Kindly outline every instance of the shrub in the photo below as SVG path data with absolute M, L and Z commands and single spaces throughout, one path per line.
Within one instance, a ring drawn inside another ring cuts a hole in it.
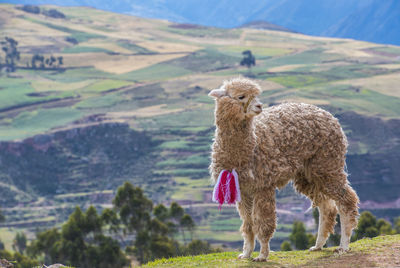
M 46 10 L 42 12 L 43 15 L 54 18 L 61 18 L 61 19 L 65 18 L 65 15 L 61 12 L 55 9 L 49 9 L 51 10 Z
M 21 7 L 17 7 L 17 9 L 19 9 L 29 13 L 38 14 L 40 13 L 40 8 L 38 6 L 30 5 L 25 5 Z
M 292 249 L 291 245 L 289 241 L 284 241 L 281 245 L 281 251 L 292 251 Z

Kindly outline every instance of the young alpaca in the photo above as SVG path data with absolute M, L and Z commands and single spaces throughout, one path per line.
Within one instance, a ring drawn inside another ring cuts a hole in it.
M 309 250 L 320 250 L 324 245 L 330 233 L 333 233 L 336 216 L 339 210 L 341 221 L 341 240 L 338 252 L 346 252 L 349 248 L 350 236 L 357 223 L 359 198 L 349 184 L 344 170 L 347 141 L 338 120 L 329 113 L 315 106 L 301 103 L 286 103 L 268 108 L 264 112 L 257 97 L 261 92 L 259 85 L 247 79 L 238 78 L 225 82 L 220 89 L 214 89 L 208 94 L 216 99 L 215 120 L 216 128 L 210 170 L 214 183 L 222 170 L 237 170 L 241 195 L 241 201 L 237 203 L 237 209 L 243 222 L 240 229 L 244 239 L 243 253 L 238 258 L 249 258 L 254 248 L 256 237 L 260 243 L 260 255 L 253 261 L 265 261 L 269 253 L 269 242 L 276 228 L 275 199 L 275 189 L 284 187 L 289 181 L 293 181 L 294 186 L 297 191 L 309 197 L 320 212 L 318 233 L 316 244 Z

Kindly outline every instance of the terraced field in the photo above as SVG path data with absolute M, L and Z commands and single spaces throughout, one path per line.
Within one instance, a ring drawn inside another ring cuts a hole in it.
M 63 20 L 25 12 L 7 4 L 0 4 L 0 40 L 7 36 L 16 39 L 21 56 L 14 73 L 0 72 L 0 204 L 8 219 L 0 236 L 9 248 L 10 234 L 22 229 L 32 236 L 36 228 L 56 225 L 64 221 L 75 205 L 87 206 L 93 204 L 100 208 L 109 206 L 114 192 L 123 181 L 128 180 L 144 188 L 146 192 L 156 203 L 178 201 L 194 216 L 199 226 L 196 236 L 231 247 L 237 247 L 240 239 L 237 230 L 240 224 L 234 208 L 223 209 L 220 213 L 211 202 L 211 189 L 207 170 L 213 133 L 213 100 L 207 97 L 209 90 L 218 87 L 224 79 L 240 75 L 251 77 L 257 80 L 264 90 L 261 98 L 265 106 L 287 101 L 298 101 L 316 104 L 334 113 L 341 121 L 350 140 L 348 167 L 352 184 L 359 192 L 362 201 L 372 200 L 387 208 L 397 208 L 385 204 L 396 199 L 400 190 L 400 176 L 395 164 L 399 160 L 400 98 L 400 48 L 351 40 L 320 38 L 291 33 L 248 29 L 223 29 L 184 25 L 111 13 L 85 7 L 40 7 L 44 9 L 55 8 L 67 16 Z M 309 221 L 308 227 L 313 229 L 310 214 L 303 215 L 309 204 L 289 187 L 278 193 L 279 223 L 286 224 L 297 218 Z M 63 56 L 63 65 L 32 69 L 31 59 L 34 54 Z M 251 50 L 256 58 L 256 66 L 250 69 L 239 65 L 244 50 Z M 289 227 L 282 225 L 275 236 L 275 247 L 288 235 Z M 0 63 L 4 62 L 4 55 L 0 54 Z M 399 212 L 395 209 L 388 217 Z

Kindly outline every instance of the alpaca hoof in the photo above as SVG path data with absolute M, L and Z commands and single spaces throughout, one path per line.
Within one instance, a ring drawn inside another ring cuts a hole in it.
M 243 253 L 239 255 L 238 258 L 239 259 L 246 259 L 250 258 L 250 255 L 248 255 Z
M 252 260 L 255 262 L 263 262 L 267 261 L 267 257 L 261 256 L 259 256 L 255 258 Z
M 334 250 L 334 254 L 335 253 L 340 255 L 346 253 L 350 251 L 350 249 L 345 249 L 341 247 L 337 248 Z
M 321 249 L 321 247 L 312 246 L 309 250 L 310 251 L 320 251 Z

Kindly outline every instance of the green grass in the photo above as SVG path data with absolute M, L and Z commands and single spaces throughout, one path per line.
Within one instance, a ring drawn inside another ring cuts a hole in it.
M 134 84 L 130 81 L 116 80 L 107 79 L 103 79 L 105 80 L 100 80 L 86 87 L 82 88 L 82 91 L 85 92 L 101 92 L 108 91 L 113 89 L 117 89 L 125 86 L 132 85 Z
M 383 46 L 385 47 L 380 47 L 372 48 L 372 50 L 380 52 L 384 52 L 392 54 L 400 55 L 400 49 L 399 47 L 387 46 Z
M 40 75 L 48 79 L 63 83 L 74 82 L 78 82 L 90 79 L 93 80 L 114 79 L 118 79 L 115 75 L 105 72 L 99 70 L 92 67 L 84 67 L 80 68 L 67 69 L 63 72 L 56 73 L 52 72 L 42 72 Z M 120 79 L 123 80 L 125 79 Z
M 178 67 L 190 70 L 194 72 L 207 72 L 232 67 L 236 64 L 240 62 L 240 57 L 230 56 L 231 55 L 226 55 L 217 50 L 213 48 L 208 48 L 203 50 L 197 51 L 187 56 L 168 61 L 167 63 L 172 65 Z
M 4 77 L 3 75 L 0 79 L 0 109 L 12 106 L 20 105 L 26 103 L 34 102 L 36 99 L 26 95 L 35 91 L 28 80 L 22 79 Z
M 292 50 L 284 48 L 259 47 L 239 46 L 224 46 L 224 47 L 217 49 L 221 52 L 228 55 L 236 57 L 241 58 L 243 57 L 242 52 L 248 50 L 250 50 L 254 56 L 258 59 L 265 59 L 274 56 L 279 56 L 287 54 L 291 52 Z
M 271 252 L 267 262 L 259 263 L 253 262 L 250 260 L 238 260 L 237 257 L 240 252 L 226 252 L 195 256 L 179 257 L 167 259 L 159 259 L 142 266 L 143 267 L 261 267 L 306 266 L 316 265 L 332 261 L 339 257 L 333 253 L 334 248 L 328 248 L 320 251 L 310 252 L 307 250 L 299 251 L 275 252 Z M 400 242 L 400 235 L 395 235 L 391 236 L 381 236 L 370 239 L 363 239 L 351 244 L 351 254 L 374 254 L 383 247 L 388 247 L 392 244 Z M 258 253 L 253 253 L 251 257 L 256 257 Z
M 25 105 L 40 102 L 58 99 L 62 99 L 68 97 L 74 96 L 74 92 L 46 92 L 42 95 L 29 95 L 32 94 L 36 94 L 35 90 L 32 86 L 30 80 L 24 78 L 16 77 L 12 77 L 0 76 L 0 109 L 4 109 L 8 107 L 24 106 Z M 21 72 L 21 74 L 25 74 L 28 72 Z M 19 72 L 15 73 L 19 75 Z
M 94 47 L 82 46 L 74 46 L 72 47 L 68 47 L 63 49 L 62 52 L 65 53 L 82 53 L 97 52 L 112 53 L 114 52 L 103 48 Z
M 265 62 L 266 67 L 273 67 L 285 65 L 298 64 L 313 64 L 320 63 L 323 61 L 335 60 L 343 56 L 340 55 L 324 53 L 324 48 L 314 48 L 316 49 L 311 49 L 300 53 L 287 55 L 269 60 Z
M 188 177 L 180 177 L 176 176 L 173 180 L 177 183 L 172 189 L 172 193 L 171 198 L 174 200 L 188 200 L 202 202 L 203 200 L 203 194 L 206 192 L 211 192 L 212 190 L 211 186 L 208 180 L 203 178 L 204 179 L 192 179 Z
M 154 81 L 158 81 L 165 80 L 171 78 L 178 77 L 192 73 L 190 70 L 181 67 L 168 64 L 164 63 L 160 63 L 145 68 L 127 73 L 117 76 L 119 79 L 131 81 L 139 81 L 143 82 Z
M 337 66 L 333 67 L 326 71 L 324 71 L 318 72 L 318 75 L 326 77 L 330 79 L 331 80 L 337 80 L 352 79 L 366 77 L 375 75 L 380 74 L 382 74 L 382 70 L 381 68 L 377 68 L 373 66 L 364 64 L 361 64 L 357 65 L 353 65 Z M 389 73 L 391 71 L 385 71 Z
M 111 190 L 105 190 L 103 191 L 85 192 L 79 193 L 61 194 L 55 196 L 54 198 L 57 199 L 62 199 L 71 198 L 82 197 L 91 195 L 96 194 L 110 194 L 114 192 Z
M 0 241 L 2 241 L 4 243 L 5 247 L 6 250 L 13 251 L 12 246 L 14 238 L 15 238 L 16 232 L 11 228 L 2 227 L 1 229 L 0 227 Z
M 310 75 L 283 75 L 285 76 L 280 76 L 268 78 L 268 80 L 275 82 L 289 88 L 297 88 L 306 86 L 314 84 L 318 84 L 322 83 L 327 82 L 327 79 L 322 77 Z
M 300 95 L 305 94 L 303 97 L 329 100 L 333 106 L 343 108 L 341 109 L 355 111 L 359 113 L 373 115 L 378 115 L 392 117 L 397 117 L 400 113 L 400 98 L 383 94 L 372 90 L 364 89 L 357 89 L 348 85 L 334 85 L 336 86 L 328 85 L 330 86 L 303 88 L 299 93 Z
M 80 118 L 83 114 L 79 111 L 74 109 L 68 108 L 55 108 L 51 109 L 40 109 L 33 111 L 28 111 L 20 113 L 17 117 L 15 117 L 9 125 L 0 125 L 0 140 L 21 139 L 45 132 L 54 127 L 58 126 L 62 126 Z
M 168 159 L 164 161 L 160 162 L 158 162 L 156 166 L 160 168 L 161 167 L 176 167 L 197 166 L 207 166 L 209 163 L 209 156 L 203 155 L 191 155 L 189 156 L 179 160 L 175 159 Z
M 25 17 L 25 19 L 35 23 L 43 25 L 49 28 L 64 32 L 71 34 L 71 37 L 75 39 L 79 42 L 85 42 L 89 40 L 89 39 L 100 38 L 105 38 L 105 36 L 96 34 L 88 33 L 72 29 L 67 27 L 61 26 L 46 22 L 41 21 L 36 19 L 30 18 Z
M 242 223 L 242 222 L 238 215 L 237 217 L 233 218 L 223 219 L 219 219 L 215 221 L 212 222 L 211 229 L 213 231 L 237 231 L 241 225 Z
M 181 168 L 182 169 L 177 168 L 175 169 L 167 170 L 163 170 L 162 173 L 167 174 L 169 174 L 175 176 L 184 176 L 197 177 L 208 173 L 208 170 L 204 169 L 199 169 Z
M 158 129 L 170 129 L 168 130 L 179 129 L 179 130 L 183 127 L 211 127 L 214 119 L 213 110 L 209 109 L 197 109 L 195 110 L 191 110 L 178 113 L 159 116 L 153 117 L 151 121 L 147 120 L 143 120 L 139 123 L 145 128 L 151 128 L 155 127 Z
M 126 42 L 121 41 L 117 42 L 117 44 L 122 47 L 130 50 L 135 53 L 140 54 L 153 54 L 156 52 L 147 49 L 143 47 L 142 47 L 130 42 Z
M 182 35 L 194 37 L 213 38 L 218 38 L 237 39 L 239 38 L 242 30 L 240 29 L 234 29 L 230 30 L 219 28 L 207 27 L 203 27 L 201 26 L 197 28 L 186 29 L 170 27 L 159 27 L 163 30 L 174 33 Z
M 80 102 L 75 105 L 75 108 L 80 109 L 86 109 L 84 110 L 91 109 L 110 108 L 114 106 L 118 103 L 125 101 L 122 97 L 117 94 L 106 94 L 108 95 L 101 96 L 97 96 L 86 99 Z

